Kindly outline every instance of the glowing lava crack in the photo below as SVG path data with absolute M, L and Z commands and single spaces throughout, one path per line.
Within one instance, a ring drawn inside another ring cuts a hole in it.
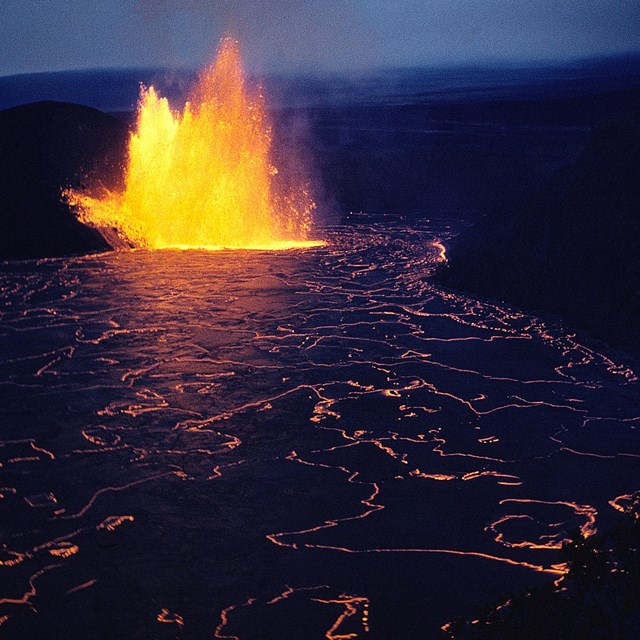
M 113 247 L 126 246 L 151 249 L 178 248 L 216 249 L 225 248 L 284 249 L 322 244 L 309 239 L 316 204 L 311 196 L 309 182 L 305 177 L 287 175 L 274 166 L 272 158 L 272 133 L 262 93 L 252 97 L 247 90 L 237 41 L 227 37 L 221 43 L 215 63 L 202 73 L 182 112 L 172 112 L 166 98 L 159 97 L 154 88 L 142 88 L 135 131 L 130 138 L 124 191 L 116 192 L 105 189 L 98 195 L 84 191 L 67 190 L 63 196 L 75 209 L 81 221 L 99 230 Z

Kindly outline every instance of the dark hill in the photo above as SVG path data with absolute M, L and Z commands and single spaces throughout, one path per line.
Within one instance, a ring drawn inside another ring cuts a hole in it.
M 120 164 L 124 156 L 128 133 L 127 126 L 117 119 L 93 109 L 68 103 L 41 102 L 0 111 L 0 259 L 38 258 L 83 253 L 110 249 L 103 238 L 94 230 L 79 223 L 66 204 L 61 201 L 61 190 L 67 186 L 77 187 L 86 182 L 88 176 L 99 176 L 108 185 L 112 186 L 120 179 L 122 172 Z
M 598 338 L 640 351 L 640 187 L 640 127 L 635 123 L 605 125 L 595 130 L 586 148 L 575 164 L 557 174 L 542 191 L 525 196 L 485 218 L 458 238 L 449 251 L 449 264 L 439 275 L 441 281 L 450 286 L 509 301 L 525 307 L 556 313 Z

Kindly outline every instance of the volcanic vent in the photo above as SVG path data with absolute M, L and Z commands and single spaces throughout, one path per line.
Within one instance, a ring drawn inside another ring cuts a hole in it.
M 83 222 L 98 229 L 111 244 L 151 249 L 176 248 L 238 248 L 279 249 L 319 244 L 309 239 L 316 205 L 312 196 L 308 179 L 280 172 L 272 160 L 272 130 L 261 91 L 252 92 L 248 89 L 237 41 L 226 37 L 221 43 L 214 63 L 202 72 L 182 111 L 172 111 L 166 98 L 160 97 L 154 87 L 142 87 L 135 132 L 130 137 L 124 189 L 118 192 L 104 189 L 97 196 L 91 191 L 67 190 L 65 196 Z

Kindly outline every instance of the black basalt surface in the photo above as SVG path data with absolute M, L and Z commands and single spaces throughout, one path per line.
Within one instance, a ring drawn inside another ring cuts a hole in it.
M 562 548 L 576 529 L 588 542 L 636 499 L 640 445 L 639 377 L 617 355 L 567 333 L 564 327 L 498 304 L 440 289 L 429 277 L 440 260 L 440 246 L 461 228 L 459 223 L 362 214 L 325 231 L 326 245 L 286 252 L 126 251 L 42 261 L 5 262 L 0 267 L 0 521 L 0 638 L 26 640 L 119 639 L 360 640 L 437 640 L 442 626 L 527 589 L 552 588 L 564 570 Z M 513 640 L 533 636 L 521 627 L 497 637 Z M 585 638 L 581 633 L 540 634 L 534 638 Z M 538 621 L 555 620 L 556 607 Z M 637 638 L 611 633 L 605 638 Z
M 531 308 L 560 314 L 571 323 L 601 339 L 624 346 L 638 352 L 640 348 L 640 325 L 637 321 L 640 310 L 640 136 L 639 125 L 629 122 L 605 125 L 597 128 L 577 162 L 559 173 L 540 191 L 528 194 L 488 216 L 455 240 L 449 251 L 449 264 L 439 275 L 441 281 L 452 287 L 470 290 Z
M 38 102 L 0 112 L 0 259 L 40 258 L 109 250 L 108 245 L 98 233 L 79 222 L 61 197 L 63 188 L 90 184 L 98 174 L 105 185 L 112 186 L 120 179 L 128 131 L 126 124 L 97 110 L 74 104 L 51 102 Z

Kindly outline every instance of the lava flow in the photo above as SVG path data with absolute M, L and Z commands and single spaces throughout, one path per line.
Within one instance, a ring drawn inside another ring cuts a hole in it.
M 281 249 L 321 244 L 308 238 L 316 208 L 307 179 L 284 175 L 274 165 L 272 158 L 272 131 L 261 92 L 254 97 L 248 92 L 237 42 L 227 37 L 221 43 L 215 62 L 202 73 L 182 112 L 172 112 L 167 99 L 159 96 L 154 87 L 142 88 L 137 117 L 137 129 L 130 137 L 124 189 L 121 193 L 105 189 L 98 197 L 87 191 L 67 190 L 64 197 L 76 210 L 81 221 L 99 230 L 113 247 L 126 246 L 151 249 L 178 248 L 216 249 L 221 248 Z

